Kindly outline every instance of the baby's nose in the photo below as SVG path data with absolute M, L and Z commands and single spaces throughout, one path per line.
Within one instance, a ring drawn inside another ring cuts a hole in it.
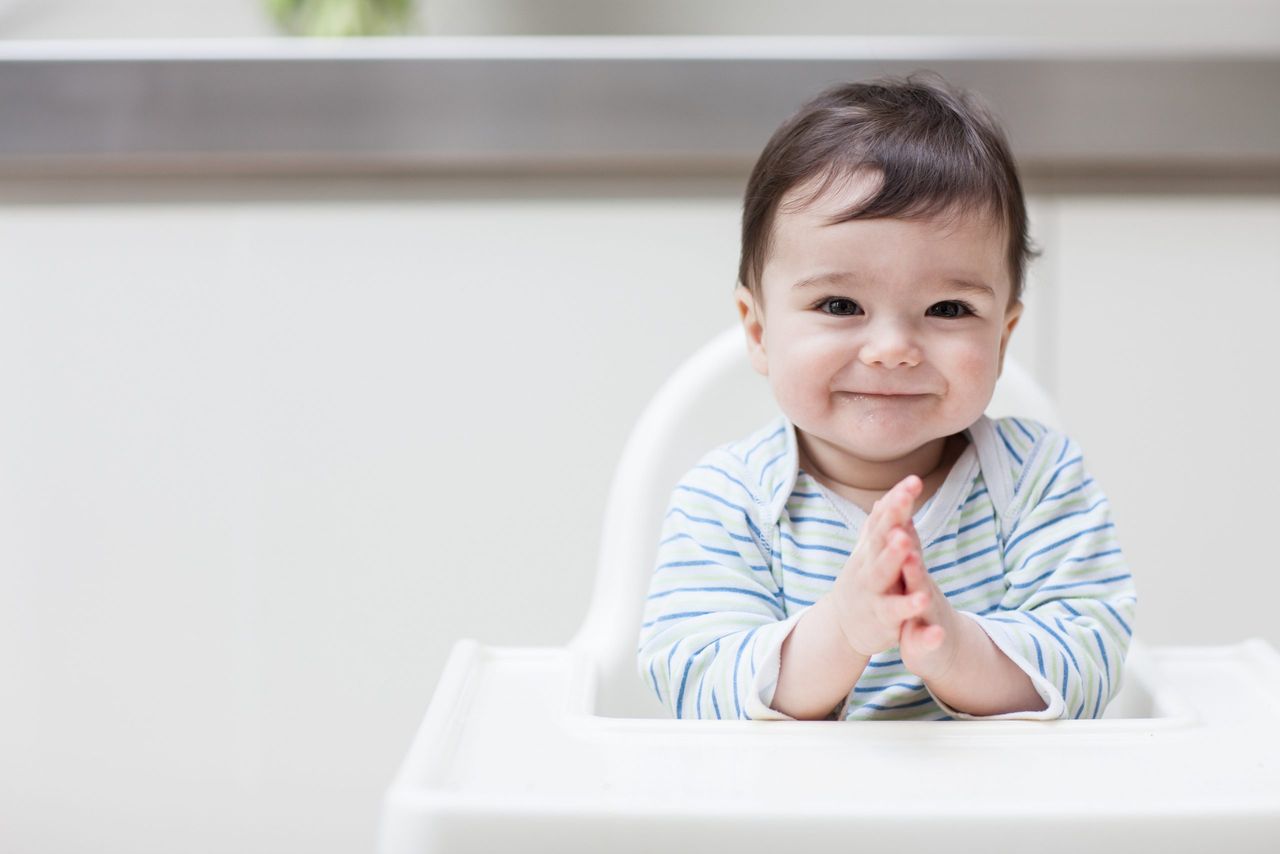
M 920 349 L 909 332 L 899 324 L 888 322 L 879 325 L 874 329 L 868 330 L 868 336 L 860 348 L 859 357 L 865 364 L 891 368 L 912 367 L 920 363 L 921 358 Z

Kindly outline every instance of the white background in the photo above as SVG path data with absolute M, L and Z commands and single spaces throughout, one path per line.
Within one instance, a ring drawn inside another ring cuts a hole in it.
M 380 798 L 419 721 L 452 641 L 465 636 L 499 644 L 563 644 L 586 609 L 608 480 L 631 424 L 664 377 L 704 340 L 732 322 L 739 208 L 737 183 L 571 179 L 5 183 L 0 230 L 0 400 L 0 736 L 6 850 L 31 852 L 219 850 L 369 850 Z M 1110 498 L 1140 592 L 1138 632 L 1150 644 L 1227 643 L 1258 635 L 1280 644 L 1271 604 L 1280 592 L 1264 546 L 1275 515 L 1275 321 L 1280 305 L 1280 197 L 1035 197 L 1032 224 L 1046 255 L 1033 267 L 1025 315 L 1011 348 L 1059 398 L 1066 423 Z
M 451 643 L 464 636 L 499 644 L 561 644 L 574 632 L 588 599 L 608 481 L 631 424 L 662 380 L 698 345 L 732 321 L 742 179 L 402 179 L 0 180 L 0 813 L 0 851 L 32 852 L 370 851 L 380 798 L 420 721 Z M 1150 644 L 1220 644 L 1261 636 L 1280 646 L 1272 605 L 1280 591 L 1265 545 L 1276 507 L 1276 322 L 1280 306 L 1280 194 L 1216 195 L 1035 195 L 1032 230 L 1046 254 L 1032 269 L 1026 312 L 1011 349 L 1050 389 L 1109 497 L 1139 587 L 1138 633 Z M 883 3 L 859 7 L 858 27 L 834 25 L 831 32 L 1060 36 L 1256 46 L 1280 44 L 1275 3 L 1036 3 L 939 4 L 931 14 Z M 0 37 L 255 36 L 273 32 L 255 1 L 0 0 Z M 509 31 L 521 4 L 509 0 L 482 5 L 440 1 L 426 7 L 439 32 Z M 796 31 L 704 4 L 688 7 L 688 31 Z

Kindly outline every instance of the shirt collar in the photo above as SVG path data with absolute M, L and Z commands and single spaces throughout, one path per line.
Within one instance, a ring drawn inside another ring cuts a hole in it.
M 746 444 L 744 455 L 751 487 L 768 520 L 773 523 L 778 520 L 794 488 L 798 471 L 798 449 L 794 424 L 783 414 L 779 414 L 749 438 Z
M 798 444 L 795 426 L 786 415 L 780 413 L 752 437 L 746 451 L 746 463 L 760 502 L 770 523 L 778 522 L 794 488 L 798 474 Z M 990 442 L 984 440 L 993 427 L 990 418 L 984 413 L 965 431 L 981 456 Z M 991 465 L 989 457 L 984 463 Z

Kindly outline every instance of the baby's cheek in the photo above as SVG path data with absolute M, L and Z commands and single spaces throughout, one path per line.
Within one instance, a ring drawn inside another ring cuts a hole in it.
M 990 353 L 985 349 L 974 347 L 963 350 L 957 353 L 953 362 L 954 371 L 952 376 L 953 390 L 959 390 L 966 396 L 987 398 L 993 390 L 998 376 L 998 353 Z

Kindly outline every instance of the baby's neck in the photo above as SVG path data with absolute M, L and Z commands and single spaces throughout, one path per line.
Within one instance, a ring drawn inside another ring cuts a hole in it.
M 933 494 L 945 480 L 953 464 L 968 443 L 961 434 L 938 438 L 898 460 L 880 462 L 852 459 L 838 449 L 828 447 L 797 430 L 799 466 L 829 488 L 848 499 L 869 513 L 874 502 L 905 477 L 913 473 L 921 477 L 924 487 L 916 502 L 917 509 Z

